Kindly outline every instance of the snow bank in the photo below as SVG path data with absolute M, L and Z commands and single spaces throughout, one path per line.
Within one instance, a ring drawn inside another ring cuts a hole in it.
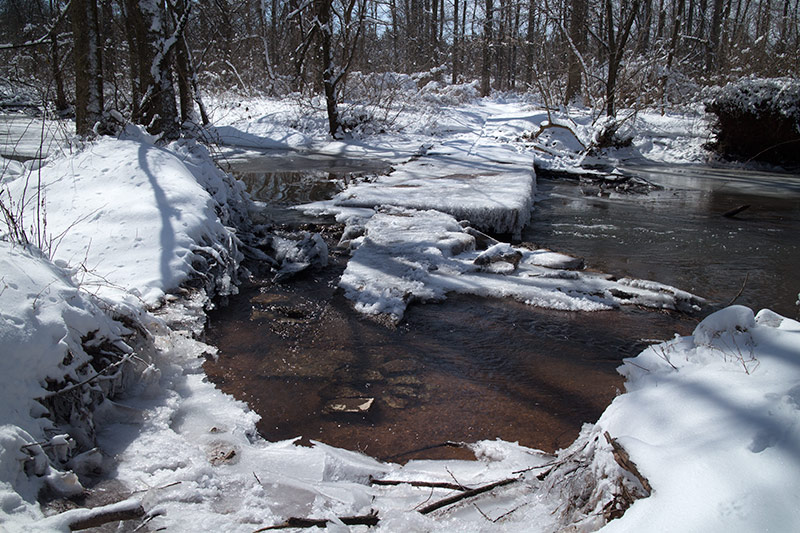
M 205 277 L 210 291 L 224 294 L 236 291 L 233 281 L 241 257 L 237 250 L 235 233 L 224 226 L 222 220 L 237 223 L 245 215 L 231 212 L 231 207 L 244 193 L 241 185 L 234 185 L 215 169 L 205 148 L 190 141 L 182 141 L 167 149 L 154 146 L 144 135 L 126 140 L 105 138 L 89 145 L 76 156 L 59 160 L 42 168 L 41 173 L 23 174 L 4 184 L 16 204 L 25 206 L 25 220 L 36 220 L 37 200 L 34 190 L 40 179 L 42 189 L 41 226 L 49 252 L 58 263 L 82 269 L 81 285 L 102 297 L 114 299 L 132 295 L 151 306 L 161 303 L 166 292 L 175 289 L 192 277 Z M 219 275 L 206 276 L 211 269 Z
M 72 522 L 92 513 L 69 513 L 44 520 L 36 499 L 42 487 L 56 496 L 74 496 L 84 491 L 78 476 L 94 475 L 97 468 L 107 468 L 100 452 L 94 448 L 111 419 L 121 415 L 128 424 L 136 420 L 135 410 L 110 401 L 126 392 L 141 401 L 160 389 L 148 387 L 162 379 L 161 373 L 175 367 L 166 355 L 157 367 L 149 363 L 156 350 L 149 335 L 170 331 L 143 309 L 161 303 L 167 294 L 191 280 L 200 289 L 202 307 L 207 295 L 233 293 L 240 257 L 235 231 L 224 224 L 246 224 L 246 194 L 241 186 L 216 169 L 205 148 L 185 140 L 163 149 L 153 145 L 149 137 L 131 129 L 124 140 L 103 138 L 71 157 L 55 161 L 32 173 L 29 166 L 3 176 L 4 201 L 30 237 L 39 233 L 47 255 L 31 246 L 10 243 L 6 234 L 0 243 L 0 388 L 3 392 L 0 412 L 0 527 L 6 531 L 68 530 Z M 121 431 L 105 451 L 137 439 L 128 431 Z M 167 345 L 166 351 L 178 350 L 178 338 Z M 147 442 L 153 435 L 141 435 Z
M 764 310 L 754 317 L 751 309 L 734 306 L 711 315 L 698 325 L 693 335 L 650 347 L 620 368 L 627 380 L 626 393 L 616 398 L 597 423 L 619 439 L 654 488 L 652 497 L 637 501 L 620 521 L 609 523 L 603 531 L 687 530 L 698 531 L 789 531 L 800 526 L 800 511 L 798 507 L 800 466 L 800 323 Z
M 130 376 L 108 371 L 124 365 L 132 366 L 133 349 L 124 340 L 131 332 L 108 316 L 108 306 L 76 286 L 71 276 L 75 273 L 56 266 L 34 249 L 0 241 L 0 382 L 3 397 L 0 408 L 0 508 L 6 513 L 21 514 L 24 519 L 41 517 L 36 500 L 38 491 L 45 486 L 57 493 L 74 494 L 83 490 L 74 474 L 51 468 L 46 451 L 57 465 L 67 463 L 69 449 L 77 446 L 86 449 L 94 441 L 94 427 L 90 411 L 105 397 L 123 388 Z M 104 377 L 83 389 L 70 390 L 74 384 L 87 382 L 101 371 Z M 63 435 L 65 425 L 70 428 L 70 435 Z

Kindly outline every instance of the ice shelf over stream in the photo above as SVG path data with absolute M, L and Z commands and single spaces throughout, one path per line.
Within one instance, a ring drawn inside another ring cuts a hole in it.
M 352 184 L 332 199 L 297 206 L 307 214 L 332 214 L 347 226 L 341 244 L 350 248 L 353 253 L 339 284 L 358 311 L 370 315 L 387 315 L 395 322 L 401 321 L 407 304 L 443 300 L 449 291 L 495 297 L 509 297 L 537 307 L 573 311 L 609 310 L 625 304 L 684 311 L 697 310 L 702 299 L 681 290 L 650 281 L 625 279 L 615 280 L 610 275 L 580 271 L 584 264 L 575 258 L 526 246 L 514 248 L 481 233 L 506 234 L 518 239 L 531 217 L 536 184 L 531 155 L 518 153 L 511 144 L 499 142 L 495 137 L 464 137 L 425 147 L 417 155 L 388 174 L 370 181 Z
M 519 153 L 513 146 L 492 140 L 465 137 L 432 146 L 423 146 L 413 158 L 390 173 L 371 182 L 363 182 L 352 185 L 329 201 L 317 202 L 300 206 L 307 213 L 340 213 L 342 208 L 372 208 L 385 205 L 421 210 L 434 209 L 454 216 L 460 220 L 465 219 L 482 231 L 511 234 L 518 237 L 530 218 L 535 190 L 535 180 L 532 155 Z
M 592 311 L 613 309 L 622 304 L 635 304 L 655 308 L 689 310 L 697 307 L 701 300 L 687 292 L 654 282 L 626 279 L 614 280 L 610 275 L 580 271 L 583 262 L 571 256 L 540 249 L 530 249 L 497 242 L 460 223 L 452 216 L 435 210 L 420 211 L 386 206 L 362 223 L 351 215 L 345 237 L 354 237 L 346 242 L 354 250 L 339 283 L 346 296 L 355 302 L 355 308 L 364 314 L 387 314 L 395 321 L 400 320 L 408 303 L 415 301 L 435 301 L 444 299 L 448 291 L 490 297 L 509 297 L 534 306 L 561 310 Z

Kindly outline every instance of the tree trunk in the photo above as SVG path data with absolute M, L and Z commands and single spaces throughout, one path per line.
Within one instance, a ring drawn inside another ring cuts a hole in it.
M 76 113 L 76 134 L 83 136 L 91 136 L 95 125 L 102 119 L 103 107 L 103 87 L 101 45 L 99 30 L 98 10 L 96 0 L 73 0 L 71 5 L 74 42 L 75 77 Z
M 145 126 L 150 134 L 161 135 L 166 141 L 180 137 L 180 123 L 178 117 L 171 64 L 172 58 L 172 47 L 178 40 L 166 40 L 166 18 L 162 7 L 156 0 L 126 0 L 128 15 L 126 23 L 132 25 L 129 32 L 135 40 L 135 46 L 139 85 L 142 95 L 137 115 L 133 120 Z M 179 38 L 182 34 L 182 27 L 177 27 L 173 36 Z
M 175 68 L 177 76 L 178 93 L 180 106 L 180 118 L 182 123 L 191 120 L 194 107 L 194 103 L 192 83 L 193 74 L 189 59 L 189 52 L 184 38 L 182 36 L 176 45 L 175 56 Z M 176 19 L 180 20 L 184 16 L 186 16 L 190 6 L 186 0 L 177 0 L 171 5 L 174 10 Z
M 56 94 L 55 103 L 57 112 L 62 113 L 68 109 L 68 105 L 60 63 L 61 59 L 60 57 L 57 36 L 54 30 L 50 43 L 50 54 L 51 70 L 55 86 Z
M 571 7 L 569 33 L 569 39 L 571 42 L 568 64 L 568 72 L 567 85 L 565 97 L 565 104 L 570 104 L 582 98 L 582 72 L 581 59 L 578 54 L 584 55 L 586 47 L 586 34 L 585 23 L 587 16 L 588 9 L 587 0 L 571 0 Z
M 485 0 L 485 8 L 484 29 L 482 53 L 481 86 L 481 95 L 485 97 L 489 95 L 491 91 L 490 81 L 491 73 L 491 48 L 492 44 L 493 8 L 493 0 Z
M 458 33 L 459 23 L 459 0 L 454 0 L 453 33 L 452 60 L 452 76 L 451 83 L 455 85 L 458 79 L 459 59 L 459 37 Z
M 331 16 L 332 0 L 315 0 L 315 10 L 320 42 L 320 56 L 323 88 L 325 96 L 330 136 L 336 138 L 341 126 L 338 112 L 336 92 L 336 86 L 332 50 L 332 39 Z
M 526 51 L 527 53 L 526 62 L 525 83 L 529 88 L 533 82 L 533 74 L 535 54 L 535 48 L 534 44 L 535 34 L 535 9 L 534 9 L 536 0 L 529 0 L 528 9 L 528 16 L 526 36 Z
M 618 32 L 615 31 L 612 0 L 605 0 L 609 60 L 606 85 L 606 114 L 612 117 L 616 115 L 616 86 L 619 69 L 624 53 L 625 46 L 628 40 L 632 26 L 640 5 L 640 0 L 634 0 L 624 21 L 622 7 L 620 14 L 620 27 Z
M 723 0 L 714 0 L 712 8 L 712 14 L 710 34 L 707 46 L 705 61 L 706 71 L 710 72 L 715 69 L 718 65 L 717 59 L 719 50 L 722 19 L 723 4 Z

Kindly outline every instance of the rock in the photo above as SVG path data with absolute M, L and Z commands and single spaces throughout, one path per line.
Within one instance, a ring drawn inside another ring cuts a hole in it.
M 336 398 L 328 402 L 323 408 L 323 412 L 327 414 L 350 413 L 365 413 L 370 410 L 374 402 L 374 398 L 370 397 L 357 397 L 349 398 Z
M 472 262 L 476 265 L 485 267 L 498 262 L 505 262 L 511 264 L 515 270 L 522 257 L 522 253 L 506 243 L 499 243 L 489 247 Z
M 230 443 L 222 441 L 211 442 L 206 452 L 207 458 L 212 465 L 216 466 L 224 464 L 234 464 L 238 462 L 238 454 L 235 446 Z
M 411 375 L 402 375 L 398 376 L 392 377 L 387 380 L 388 384 L 393 386 L 396 385 L 403 385 L 416 387 L 420 387 L 424 384 L 418 377 Z
M 403 409 L 407 407 L 409 403 L 408 399 L 398 397 L 391 395 L 384 395 L 381 399 L 389 408 L 396 409 Z
M 418 399 L 418 394 L 417 390 L 413 387 L 407 386 L 393 386 L 391 389 L 391 395 L 394 396 L 410 399 Z

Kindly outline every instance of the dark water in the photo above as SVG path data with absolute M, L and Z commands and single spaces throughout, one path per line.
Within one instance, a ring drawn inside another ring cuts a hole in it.
M 388 172 L 391 168 L 388 162 L 380 160 L 346 158 L 320 155 L 304 155 L 292 153 L 278 155 L 268 154 L 230 163 L 230 168 L 246 185 L 253 199 L 264 204 L 258 222 L 265 223 L 296 224 L 313 222 L 315 220 L 289 207 L 294 205 L 329 199 L 342 190 L 351 182 L 371 179 L 376 175 Z
M 637 174 L 666 187 L 646 196 L 594 196 L 591 188 L 558 181 L 539 179 L 539 193 L 531 224 L 522 237 L 543 246 L 585 257 L 589 266 L 616 275 L 656 280 L 687 290 L 721 305 L 727 304 L 742 291 L 736 302 L 756 309 L 769 308 L 790 318 L 797 315 L 796 301 L 800 286 L 800 176 L 692 167 L 635 168 Z M 733 218 L 722 217 L 723 213 L 742 205 L 751 206 Z
M 263 417 L 258 428 L 271 441 L 300 436 L 394 460 L 424 457 L 470 457 L 460 449 L 431 447 L 444 442 L 499 438 L 550 451 L 570 445 L 584 422 L 594 422 L 624 385 L 616 370 L 623 358 L 636 355 L 651 340 L 691 333 L 699 317 L 632 309 L 595 313 L 570 313 L 535 309 L 513 301 L 453 295 L 444 303 L 411 306 L 399 328 L 384 325 L 357 314 L 334 286 L 348 258 L 336 252 L 330 267 L 281 285 L 258 281 L 209 317 L 208 340 L 220 348 L 219 361 L 205 364 L 209 377 L 223 389 L 246 401 Z M 659 280 L 726 304 L 740 290 L 745 274 L 749 276 L 738 302 L 759 306 L 766 300 L 774 310 L 793 316 L 798 283 L 796 238 L 799 223 L 797 195 L 790 181 L 786 193 L 769 195 L 710 190 L 699 186 L 674 188 L 648 196 L 600 197 L 573 184 L 540 179 L 536 212 L 523 239 L 585 257 L 589 266 L 612 273 Z M 254 182 L 288 204 L 298 199 L 290 192 L 298 181 L 271 179 Z M 357 404 L 373 400 L 367 413 L 336 413 L 330 407 L 348 398 Z M 744 202 L 753 205 L 734 220 L 718 214 Z M 337 237 L 332 226 L 326 235 L 333 250 Z M 302 195 L 321 189 L 305 184 Z

